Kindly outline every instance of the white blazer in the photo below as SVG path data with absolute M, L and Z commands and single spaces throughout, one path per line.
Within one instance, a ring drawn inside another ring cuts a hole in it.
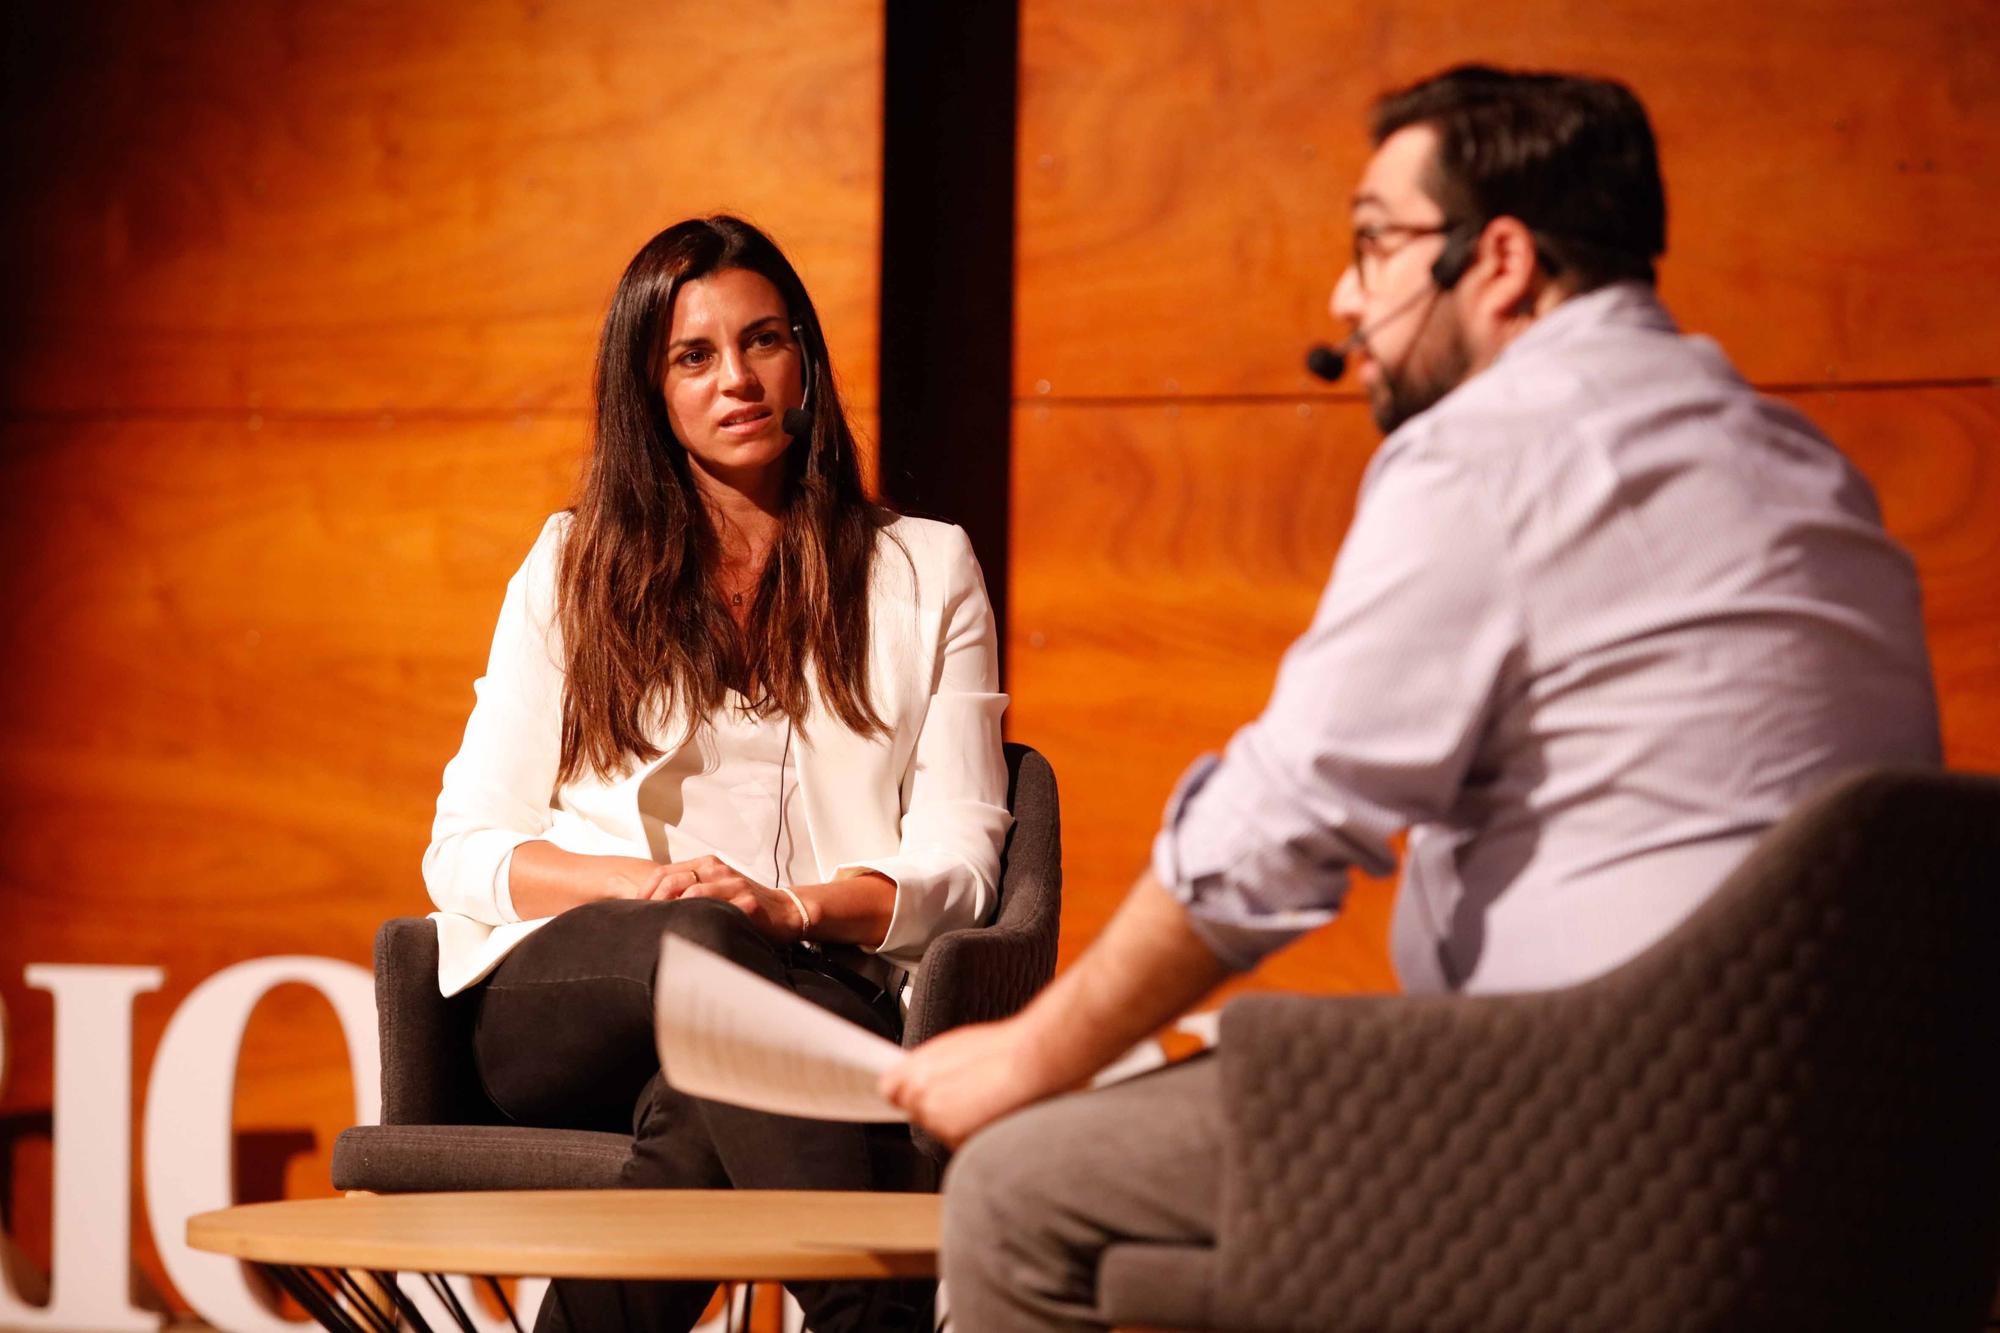
M 888 729 L 886 737 L 863 737 L 817 706 L 801 723 L 795 745 L 801 799 L 820 873 L 824 880 L 875 870 L 897 885 L 891 924 L 876 952 L 901 967 L 915 969 L 932 937 L 988 919 L 997 901 L 1000 849 L 1009 826 L 999 722 L 1008 698 L 997 690 L 996 628 L 976 559 L 961 528 L 906 516 L 893 521 L 879 539 L 871 585 L 869 677 L 872 703 Z M 422 873 L 437 911 L 440 990 L 449 996 L 482 979 L 515 944 L 552 917 L 522 921 L 513 909 L 505 874 L 516 845 L 537 838 L 577 853 L 653 856 L 639 801 L 641 783 L 664 759 L 632 767 L 609 782 L 590 776 L 557 787 L 564 661 L 555 614 L 557 561 L 570 516 L 552 516 L 507 588 L 485 675 L 474 683 L 476 700 L 459 752 L 447 765 Z M 662 744 L 681 735 L 681 718 L 673 714 L 662 723 Z

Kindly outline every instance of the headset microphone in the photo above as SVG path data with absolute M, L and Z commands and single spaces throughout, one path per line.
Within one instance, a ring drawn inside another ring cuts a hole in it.
M 1336 345 L 1316 344 L 1307 350 L 1306 365 L 1309 373 L 1326 382 L 1337 382 L 1345 374 L 1351 354 L 1365 344 L 1367 338 L 1407 312 L 1420 300 L 1430 296 L 1431 292 L 1419 292 L 1370 325 L 1359 328 Z M 1479 229 L 1461 225 L 1446 233 L 1446 244 L 1431 268 L 1432 282 L 1439 292 L 1448 292 L 1454 288 L 1470 267 L 1475 255 Z
M 1306 358 L 1306 367 L 1311 374 L 1327 382 L 1336 382 L 1344 376 L 1347 367 L 1348 349 L 1359 340 L 1351 334 L 1339 348 L 1325 344 L 1316 344 L 1309 348 Z
M 802 363 L 802 399 L 800 407 L 787 409 L 783 415 L 781 425 L 786 434 L 798 440 L 809 435 L 812 422 L 812 396 L 815 385 L 817 360 L 812 345 L 807 340 L 803 321 L 794 321 L 792 331 L 800 352 Z

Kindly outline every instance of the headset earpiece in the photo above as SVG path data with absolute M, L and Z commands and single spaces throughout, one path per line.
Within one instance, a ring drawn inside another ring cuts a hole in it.
M 1446 234 L 1444 248 L 1432 265 L 1431 273 L 1433 281 L 1440 290 L 1448 291 L 1455 287 L 1469 269 L 1476 255 L 1477 243 L 1483 229 L 1473 224 L 1461 224 Z
M 820 358 L 818 343 L 808 336 L 807 320 L 795 319 L 790 327 L 800 355 L 802 396 L 800 407 L 785 410 L 781 423 L 786 433 L 796 440 L 810 436 L 813 414 L 813 398 Z

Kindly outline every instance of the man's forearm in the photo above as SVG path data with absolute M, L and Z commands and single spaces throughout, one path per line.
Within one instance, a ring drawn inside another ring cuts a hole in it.
M 1149 874 L 1142 875 L 1101 936 L 1023 1012 L 1009 1019 L 957 1028 L 926 1042 L 882 1075 L 882 1095 L 949 1144 L 960 1143 L 999 1117 L 1077 1086 L 1206 994 L 1230 972 L 1192 928 L 1187 911 Z
M 1021 1014 L 1044 1081 L 1057 1088 L 1078 1086 L 1137 1042 L 1190 1008 L 1232 973 L 1193 929 L 1185 907 L 1149 872 L 1142 874 L 1101 936 Z

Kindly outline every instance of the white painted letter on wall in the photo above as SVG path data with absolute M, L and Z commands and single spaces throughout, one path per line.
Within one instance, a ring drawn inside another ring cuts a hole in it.
M 24 970 L 29 986 L 49 991 L 54 999 L 53 1236 L 49 1303 L 38 1307 L 21 1300 L 0 1270 L 0 1327 L 25 1330 L 89 1330 L 95 1333 L 150 1333 L 161 1326 L 162 1316 L 138 1309 L 132 1301 L 130 1264 L 132 1064 L 132 1007 L 135 996 L 158 989 L 164 976 L 160 968 L 38 964 Z
M 357 1122 L 373 1122 L 379 1106 L 379 1066 L 372 981 L 368 970 L 326 958 L 293 956 L 256 959 L 231 966 L 195 987 L 170 1021 L 154 1059 L 144 1114 L 144 1173 L 149 1224 L 164 1266 L 183 1297 L 207 1322 L 230 1333 L 296 1333 L 298 1326 L 280 1317 L 254 1291 L 239 1260 L 192 1250 L 185 1241 L 185 1219 L 196 1213 L 231 1206 L 235 1201 L 232 1112 L 239 1048 L 253 1008 L 270 989 L 289 982 L 315 987 L 333 1006 L 346 1040 L 353 1077 Z

